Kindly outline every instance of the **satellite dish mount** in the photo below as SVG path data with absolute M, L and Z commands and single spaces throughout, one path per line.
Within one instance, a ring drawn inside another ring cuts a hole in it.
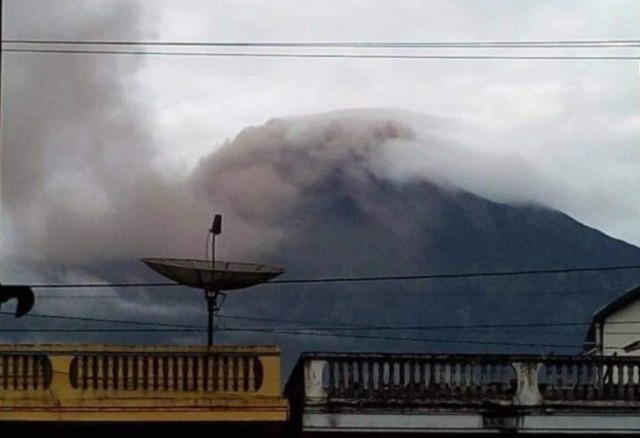
M 284 273 L 284 268 L 262 264 L 225 261 L 216 260 L 215 249 L 215 240 L 222 230 L 222 215 L 216 214 L 207 235 L 205 260 L 165 258 L 146 258 L 141 260 L 158 273 L 182 285 L 203 290 L 207 304 L 208 320 L 208 329 L 207 346 L 213 345 L 214 323 L 215 313 L 220 310 L 224 302 L 226 295 L 225 291 L 245 289 L 264 283 Z M 209 247 L 209 237 L 211 237 L 211 260 L 208 255 Z
M 207 302 L 208 320 L 207 345 L 211 346 L 213 345 L 214 323 L 214 315 L 221 309 L 227 294 L 220 291 L 218 287 L 216 287 L 215 276 L 216 275 L 212 274 L 210 283 L 206 283 L 206 288 L 204 289 L 205 297 Z M 215 214 L 209 233 L 211 234 L 211 268 L 213 273 L 215 270 L 215 244 L 216 236 L 221 234 L 222 230 L 222 216 L 219 214 Z

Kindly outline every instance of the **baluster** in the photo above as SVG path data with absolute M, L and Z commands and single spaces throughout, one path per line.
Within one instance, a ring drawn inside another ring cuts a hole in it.
M 38 389 L 41 378 L 40 373 L 40 365 L 42 358 L 42 356 L 37 355 L 39 356 L 34 356 L 33 360 L 32 361 L 32 388 L 34 389 Z M 77 365 L 77 360 L 76 363 Z
M 339 381 L 340 393 L 343 397 L 348 396 L 349 384 L 349 362 L 345 359 L 339 363 Z
M 248 369 L 248 361 L 249 357 L 245 356 L 238 356 L 239 364 L 239 385 L 238 390 L 245 393 L 248 389 L 247 385 Z
M 249 391 L 253 392 L 257 391 L 257 383 L 255 373 L 255 368 L 258 361 L 256 357 L 251 356 L 248 365 L 248 375 L 247 382 L 248 382 L 247 386 Z
M 498 366 L 500 366 L 500 394 L 510 394 L 510 380 L 511 376 L 509 372 L 510 370 L 509 365 L 505 364 L 506 363 L 502 363 Z
M 223 355 L 223 374 L 224 380 L 223 379 L 224 386 L 223 388 L 225 392 L 230 390 L 229 380 L 230 378 L 230 370 L 229 357 L 225 355 L 224 357 Z
M 160 355 L 154 354 L 154 390 L 161 391 L 165 389 L 165 381 L 166 383 L 165 375 L 166 377 L 164 365 L 165 364 L 166 356 L 163 354 Z
M 18 369 L 19 365 L 17 356 L 13 355 L 12 357 L 11 355 L 12 363 L 12 375 L 11 388 L 15 390 L 18 386 L 18 373 L 19 373 Z
M 426 385 L 428 394 L 432 397 L 437 396 L 437 377 L 436 362 L 431 360 L 426 363 L 427 370 L 426 374 L 427 378 Z
M 203 390 L 205 391 L 209 391 L 210 385 L 210 378 L 211 374 L 210 363 L 211 356 L 207 355 L 205 355 L 202 359 L 203 363 L 202 376 Z
M 557 399 L 556 387 L 557 363 L 551 363 L 547 365 L 546 373 L 547 383 L 547 398 L 553 400 Z
M 191 361 L 192 359 L 192 372 L 193 390 L 197 391 L 202 387 L 199 383 L 201 379 L 202 374 L 201 361 L 201 356 L 192 356 Z
M 340 366 L 341 383 L 341 387 L 343 396 L 348 397 L 349 395 L 350 381 L 349 364 L 348 359 L 343 359 Z
M 141 371 L 142 379 L 142 388 L 146 391 L 150 389 L 151 383 L 151 369 L 149 358 L 144 352 L 141 357 L 142 363 Z
M 464 362 L 460 363 L 459 386 L 459 395 L 463 398 L 468 397 L 469 369 L 469 362 Z
M 121 362 L 120 357 L 116 355 L 112 357 L 112 362 L 113 384 L 113 389 L 118 390 L 120 387 L 120 377 L 122 373 L 121 372 Z
M 573 384 L 574 380 L 574 364 L 570 363 L 565 366 L 566 372 L 566 379 L 564 383 L 565 393 L 564 400 L 575 400 L 575 385 Z
M 631 401 L 635 399 L 633 378 L 634 380 L 634 366 L 629 363 L 625 365 L 625 394 L 626 400 Z
M 171 357 L 169 356 L 163 355 L 161 359 L 161 365 L 160 369 L 161 377 L 161 386 L 164 391 L 168 391 L 170 388 L 170 363 Z
M 468 397 L 473 398 L 477 398 L 480 389 L 479 384 L 479 378 L 478 374 L 480 365 L 476 362 L 469 362 L 468 367 Z
M 411 399 L 416 397 L 416 361 L 413 359 L 408 359 L 405 364 L 406 374 L 407 381 L 405 387 L 405 393 L 407 398 Z
M 388 360 L 384 360 L 382 363 L 383 368 L 382 369 L 383 373 L 382 380 L 384 391 L 388 392 L 392 384 L 392 364 Z
M 489 376 L 490 382 L 489 386 L 490 390 L 490 394 L 494 397 L 497 397 L 499 390 L 500 374 L 499 376 L 500 366 L 496 364 L 488 364 L 489 370 Z
M 378 360 L 374 360 L 372 363 L 372 390 L 374 394 L 381 390 L 382 386 L 382 375 L 381 362 Z
M 480 369 L 481 394 L 485 397 L 490 391 L 490 375 L 489 377 L 490 370 L 490 366 L 485 363 L 480 366 Z
M 614 398 L 613 395 L 613 388 L 614 386 L 613 381 L 614 379 L 612 362 L 608 361 L 605 366 L 604 381 L 604 399 L 610 399 Z
M 348 385 L 348 372 L 345 371 L 348 365 L 346 361 L 342 360 L 337 363 L 337 373 L 336 378 L 338 386 L 338 394 L 342 397 L 346 396 Z
M 126 355 L 122 357 L 122 369 L 123 389 L 127 390 L 131 389 L 131 379 L 130 375 L 131 363 L 131 356 Z
M 136 355 L 131 357 L 132 367 L 132 385 L 133 389 L 137 391 L 140 386 L 140 375 L 141 371 L 140 364 L 140 357 Z
M 222 380 L 221 376 L 222 372 L 221 363 L 221 359 L 220 355 L 215 355 L 212 359 L 212 375 L 213 391 L 217 391 L 221 390 L 222 386 Z
M 176 355 L 171 357 L 171 375 L 172 387 L 174 391 L 179 391 L 180 385 L 180 357 Z
M 565 400 L 570 399 L 571 395 L 570 394 L 571 391 L 569 385 L 570 380 L 569 376 L 570 372 L 570 365 L 565 363 L 562 365 L 561 372 L 562 372 L 561 377 L 560 387 L 562 392 L 561 393 L 562 399 Z
M 378 366 L 377 361 L 371 359 L 368 364 L 369 368 L 369 393 L 371 397 L 375 397 L 376 392 L 379 388 L 378 375 Z
M 357 358 L 352 364 L 353 383 L 356 397 L 361 398 L 363 393 L 364 388 L 363 375 L 363 361 L 361 358 Z
M 230 359 L 230 387 L 231 391 L 237 391 L 238 380 L 237 373 L 238 369 L 237 356 L 230 356 L 229 361 Z
M 28 388 L 29 382 L 29 361 L 30 355 L 27 354 L 22 356 L 21 373 L 21 389 L 25 390 Z
M 617 389 L 616 400 L 624 400 L 625 396 L 625 375 L 626 365 L 623 363 L 616 364 L 617 372 Z
M 399 391 L 398 386 L 399 388 L 399 366 L 398 362 L 394 361 L 389 361 L 389 384 L 388 386 L 392 397 L 396 397 Z
M 97 379 L 98 385 L 97 389 L 106 389 L 106 371 L 105 369 L 107 365 L 105 356 L 97 356 L 96 354 L 95 359 L 97 366 Z
M 574 395 L 576 399 L 580 400 L 584 400 L 584 363 L 580 362 L 575 365 L 576 377 L 576 382 L 574 388 Z
M 4 389 L 7 389 L 9 386 L 9 356 L 7 355 L 2 355 L 2 384 Z
M 185 360 L 184 364 L 185 376 L 184 375 L 185 383 L 185 391 L 191 391 L 195 389 L 196 376 L 194 374 L 194 365 L 195 357 L 187 354 L 184 358 Z
M 442 362 L 437 362 L 436 365 L 438 369 L 437 372 L 437 378 L 438 396 L 441 397 L 445 396 L 445 390 L 446 392 L 445 383 L 446 385 L 445 364 Z
M 424 363 L 418 359 L 415 363 L 415 374 L 416 378 L 415 385 L 415 389 L 417 398 L 422 398 L 425 392 L 425 388 L 424 379 L 425 376 L 424 371 Z
M 596 365 L 597 378 L 596 399 L 598 400 L 602 400 L 606 397 L 604 393 L 607 375 L 607 366 L 599 359 Z
M 449 386 L 449 394 L 454 398 L 460 397 L 463 393 L 464 370 L 465 364 L 458 359 L 454 359 L 455 361 L 448 365 L 451 371 Z
M 97 390 L 99 385 L 98 378 L 98 372 L 99 368 L 98 359 L 95 355 L 91 355 L 87 357 L 89 364 L 89 369 L 90 383 L 89 385 L 90 389 Z
M 586 385 L 587 383 L 586 389 L 585 400 L 595 400 L 595 391 L 597 387 L 598 380 L 597 369 L 595 365 L 591 363 L 585 364 L 586 370 Z
M 237 390 L 242 392 L 246 392 L 245 384 L 246 380 L 246 372 L 245 374 L 246 367 L 246 363 L 247 357 L 245 356 L 238 356 L 238 388 Z

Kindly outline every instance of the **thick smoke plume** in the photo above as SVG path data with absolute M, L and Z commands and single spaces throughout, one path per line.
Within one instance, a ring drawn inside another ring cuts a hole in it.
M 135 75 L 141 66 L 142 59 L 122 56 L 5 54 L 4 129 L 2 164 L 2 255 L 62 263 L 86 263 L 94 260 L 132 256 L 143 250 L 161 250 L 173 242 L 159 237 L 169 235 L 176 236 L 175 242 L 188 241 L 188 237 L 180 238 L 182 218 L 186 210 L 180 184 L 164 177 L 154 160 L 156 152 L 151 119 L 144 103 L 144 95 L 135 84 Z M 138 31 L 140 9 L 129 2 L 112 3 L 106 8 L 97 9 L 93 6 L 86 14 L 72 14 L 73 5 L 57 4 L 60 21 L 58 27 L 46 26 L 51 31 L 43 39 L 100 40 L 115 34 L 143 40 L 150 37 Z M 48 6 L 48 2 L 14 2 L 14 7 L 28 9 Z M 11 10 L 7 13 L 37 19 L 38 14 L 31 10 Z
M 342 111 L 313 116 L 272 120 L 261 126 L 248 128 L 203 159 L 191 175 L 182 180 L 169 181 L 153 163 L 152 136 L 126 120 L 107 120 L 99 133 L 91 136 L 85 145 L 78 144 L 76 136 L 62 136 L 70 142 L 60 149 L 52 145 L 50 136 L 41 143 L 37 158 L 26 163 L 14 157 L 23 167 L 22 172 L 35 172 L 35 178 L 27 184 L 24 191 L 9 191 L 5 198 L 11 214 L 11 230 L 19 237 L 17 248 L 30 255 L 76 263 L 150 255 L 163 256 L 202 256 L 207 227 L 213 212 L 222 212 L 225 218 L 225 238 L 221 240 L 222 251 L 227 257 L 249 259 L 268 255 L 289 231 L 281 226 L 304 192 L 331 174 L 339 172 L 356 182 L 371 174 L 402 184 L 417 179 L 425 179 L 454 190 L 466 190 L 501 202 L 536 202 L 536 191 L 526 192 L 529 187 L 545 188 L 546 183 L 516 158 L 497 158 L 480 155 L 437 136 L 420 134 L 403 120 L 403 114 L 386 111 Z M 62 151 L 63 155 L 52 154 L 54 174 L 48 173 L 49 167 L 36 164 L 46 162 L 51 150 Z M 4 184 L 15 189 L 18 175 L 10 172 Z M 26 220 L 16 220 L 20 213 Z
M 57 264 L 82 265 L 147 256 L 203 257 L 206 234 L 213 213 L 224 213 L 224 237 L 220 244 L 224 257 L 250 259 L 268 255 L 289 231 L 281 225 L 306 190 L 332 173 L 341 172 L 356 180 L 371 172 L 401 184 L 417 179 L 426 179 L 455 190 L 468 190 L 494 200 L 509 202 L 541 202 L 549 186 L 516 158 L 497 158 L 480 155 L 448 141 L 440 126 L 452 126 L 437 119 L 388 110 L 353 110 L 286 119 L 274 119 L 261 126 L 250 127 L 206 157 L 191 175 L 176 177 L 164 170 L 156 147 L 163 142 L 154 136 L 152 112 L 144 103 L 144 91 L 135 80 L 141 65 L 141 58 L 99 56 L 14 54 L 5 55 L 4 148 L 2 158 L 2 256 Z M 150 36 L 139 31 L 140 13 L 130 2 L 119 2 L 85 16 L 85 22 L 64 17 L 78 17 L 59 4 L 60 24 L 41 38 L 95 40 L 114 34 L 142 40 Z M 18 9 L 43 7 L 47 2 L 18 3 L 12 13 L 38 18 L 32 11 Z

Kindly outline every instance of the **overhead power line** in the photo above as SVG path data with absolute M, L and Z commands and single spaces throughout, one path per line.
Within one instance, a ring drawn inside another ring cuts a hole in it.
M 589 326 L 591 322 L 580 321 L 576 322 L 538 323 L 500 323 L 478 324 L 442 324 L 420 325 L 361 325 L 339 324 L 329 324 L 322 322 L 317 322 L 297 320 L 275 319 L 256 317 L 250 317 L 234 315 L 220 315 L 219 318 L 234 320 L 240 320 L 256 322 L 263 322 L 281 324 L 312 324 L 313 326 L 286 327 L 283 329 L 294 329 L 300 331 L 318 330 L 327 331 L 358 331 L 363 330 L 370 331 L 405 330 L 409 331 L 416 330 L 448 330 L 524 328 L 560 328 Z M 150 321 L 130 320 L 51 314 L 30 313 L 24 316 L 31 318 L 38 318 L 75 321 L 124 324 L 182 329 L 205 330 L 204 326 L 196 325 L 154 322 Z M 624 320 L 622 321 L 609 321 L 609 325 L 630 325 L 635 324 L 640 325 L 640 320 Z M 252 327 L 252 329 L 261 330 L 280 329 L 277 327 Z M 0 315 L 14 316 L 13 312 L 0 311 Z
M 229 58 L 278 58 L 301 59 L 366 59 L 389 60 L 494 60 L 565 61 L 633 61 L 640 60 L 640 55 L 578 55 L 572 56 L 560 55 L 556 56 L 540 55 L 432 55 L 406 54 L 355 54 L 333 53 L 306 53 L 224 52 L 153 51 L 137 50 L 100 50 L 78 49 L 61 49 L 7 48 L 2 51 L 8 53 L 55 54 L 96 55 L 121 55 L 154 56 L 198 57 Z
M 435 325 L 379 325 L 375 326 L 359 325 L 317 323 L 306 321 L 295 321 L 276 319 L 235 316 L 231 315 L 227 316 L 222 315 L 218 317 L 223 319 L 282 324 L 304 324 L 308 326 L 288 327 L 283 329 L 294 329 L 300 331 L 320 330 L 325 331 L 380 331 L 405 330 L 409 331 L 422 330 L 454 330 L 500 328 L 538 328 L 561 327 L 572 327 L 589 325 L 589 323 L 582 322 L 556 323 L 533 323 L 511 324 L 479 324 Z M 91 322 L 161 327 L 174 329 L 205 330 L 205 326 L 183 324 L 165 323 L 148 321 L 130 320 L 51 314 L 30 313 L 24 316 L 31 318 L 86 322 Z M 0 315 L 14 316 L 13 312 L 0 311 Z M 276 329 L 279 327 L 268 327 L 265 329 Z M 251 329 L 261 329 L 255 327 Z
M 615 292 L 606 289 L 590 290 L 568 290 L 564 291 L 560 290 L 522 290 L 505 292 L 501 290 L 476 292 L 475 290 L 464 290 L 454 290 L 450 291 L 434 290 L 424 291 L 420 290 L 412 291 L 404 291 L 403 295 L 425 294 L 431 296 L 470 294 L 479 293 L 485 294 L 489 293 L 493 297 L 497 297 L 506 295 L 513 296 L 529 295 L 542 296 L 579 296 L 605 294 L 609 295 Z M 122 295 L 70 295 L 65 293 L 54 295 L 47 293 L 40 293 L 36 296 L 40 300 L 73 300 L 77 299 L 84 300 L 120 300 L 130 298 Z M 350 291 L 351 294 L 360 292 L 368 294 L 375 293 L 385 293 L 386 291 L 377 290 L 375 291 L 364 290 L 360 291 Z M 337 293 L 345 293 L 341 290 L 336 290 Z M 194 289 L 194 294 L 201 291 Z M 169 295 L 163 295 L 165 298 Z
M 496 277 L 505 277 L 539 275 L 549 275 L 604 272 L 640 269 L 640 265 L 621 265 L 619 266 L 597 267 L 585 267 L 550 269 L 540 269 L 505 271 L 460 273 L 423 274 L 409 275 L 370 276 L 354 277 L 330 277 L 305 279 L 273 280 L 264 283 L 265 285 L 274 284 L 301 284 L 334 283 L 380 282 L 395 281 L 414 281 L 436 279 L 454 279 Z M 170 282 L 128 282 L 124 283 L 68 283 L 38 284 L 20 284 L 37 289 L 50 289 L 59 288 L 63 289 L 82 288 L 122 288 L 145 287 L 185 287 L 179 284 Z
M 409 342 L 478 345 L 558 348 L 580 348 L 580 345 L 566 344 L 553 344 L 530 342 L 512 342 L 422 338 L 357 334 L 349 333 L 337 333 L 337 331 L 376 330 L 426 330 L 449 329 L 524 328 L 553 327 L 574 327 L 587 325 L 590 323 L 578 322 L 557 323 L 490 324 L 456 325 L 398 326 L 359 326 L 278 328 L 274 327 L 253 327 L 249 328 L 229 327 L 219 328 L 218 331 L 260 333 L 280 335 L 293 335 L 319 337 L 328 337 L 358 339 L 387 340 Z M 198 326 L 179 324 L 157 323 L 153 322 L 81 317 L 64 315 L 30 314 L 30 317 L 80 321 L 87 322 L 97 322 L 157 326 L 164 328 L 51 328 L 25 329 L 0 329 L 0 333 L 68 333 L 72 334 L 91 333 L 138 333 L 142 334 L 163 333 L 206 333 L 206 328 Z M 617 321 L 613 324 L 640 324 L 639 320 L 634 321 Z M 612 334 L 640 334 L 640 331 L 619 331 Z M 0 312 L 5 315 L 13 315 L 9 312 Z M 552 332 L 552 334 L 567 334 L 562 332 Z
M 151 326 L 172 328 L 185 329 L 204 329 L 204 327 L 200 326 L 180 324 L 164 323 L 158 322 L 144 321 L 128 320 L 110 319 L 91 317 L 86 317 L 63 315 L 30 313 L 24 316 L 31 318 L 51 319 L 68 321 L 89 322 L 95 322 L 104 323 L 121 324 L 145 326 Z M 5 315 L 14 315 L 13 312 L 0 311 L 0 314 Z
M 77 46 L 120 46 L 185 47 L 245 48 L 357 48 L 378 49 L 383 48 L 406 49 L 443 48 L 447 49 L 470 48 L 567 48 L 633 48 L 640 47 L 640 40 L 628 39 L 617 40 L 613 39 L 591 40 L 558 40 L 536 41 L 396 41 L 323 41 L 316 42 L 310 41 L 269 41 L 265 42 L 253 41 L 137 41 L 115 40 L 49 40 L 27 39 L 5 39 L 2 43 L 14 45 L 42 45 L 49 46 L 54 45 Z
M 555 344 L 520 342 L 481 341 L 450 339 L 413 338 L 393 336 L 361 335 L 357 334 L 331 333 L 322 332 L 302 331 L 291 329 L 247 328 L 219 328 L 215 332 L 234 332 L 263 333 L 281 335 L 343 338 L 356 339 L 385 340 L 409 342 L 451 344 L 474 345 L 513 346 L 520 347 L 570 348 L 579 348 L 580 346 L 572 344 Z M 121 329 L 117 328 L 111 329 L 79 329 L 66 328 L 62 329 L 0 329 L 0 333 L 108 333 L 200 333 L 208 331 L 204 328 L 200 329 L 179 328 L 167 329 Z

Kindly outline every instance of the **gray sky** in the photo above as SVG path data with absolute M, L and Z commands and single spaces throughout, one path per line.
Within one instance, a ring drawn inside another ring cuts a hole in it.
M 482 194 L 500 200 L 532 200 L 545 203 L 611 235 L 640 245 L 640 198 L 640 102 L 638 61 L 529 61 L 318 59 L 158 57 L 5 54 L 4 149 L 2 158 L 3 246 L 14 256 L 41 259 L 56 254 L 64 257 L 70 237 L 86 236 L 86 244 L 73 244 L 84 253 L 107 252 L 117 256 L 137 255 L 132 245 L 151 252 L 162 249 L 156 236 L 175 232 L 173 254 L 187 254 L 200 246 L 202 234 L 173 226 L 182 221 L 202 231 L 210 213 L 182 197 L 180 186 L 203 157 L 248 126 L 262 125 L 270 119 L 356 108 L 389 108 L 411 112 L 416 130 L 439 119 L 438 133 L 472 151 L 449 160 L 453 177 L 462 188 L 479 187 Z M 58 39 L 200 41 L 507 41 L 640 39 L 640 4 L 635 1 L 426 1 L 342 0 L 338 1 L 84 0 L 5 0 L 5 39 Z M 435 170 L 416 158 L 426 151 L 417 150 L 385 156 L 395 177 L 412 177 Z M 637 54 L 639 50 L 528 51 L 524 54 Z M 189 210 L 202 221 L 183 220 L 180 213 Z M 475 153 L 497 155 L 496 161 Z M 143 214 L 157 219 L 140 220 Z M 77 260 L 69 249 L 69 260 Z

